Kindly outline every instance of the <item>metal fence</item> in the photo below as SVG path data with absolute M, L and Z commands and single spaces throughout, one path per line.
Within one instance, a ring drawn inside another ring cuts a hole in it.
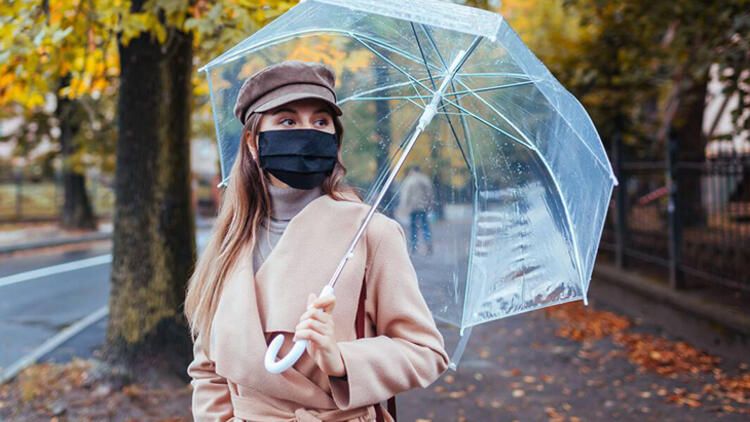
M 658 161 L 628 161 L 616 147 L 613 153 L 613 167 L 620 183 L 615 191 L 602 238 L 601 249 L 621 268 L 643 268 L 662 272 L 669 280 L 672 288 L 685 288 L 697 284 L 712 284 L 731 289 L 750 291 L 750 156 L 725 155 L 699 162 L 680 162 L 676 160 L 676 143 L 672 140 L 666 159 Z
M 17 223 L 26 222 L 55 221 L 59 219 L 64 199 L 64 190 L 62 176 L 47 177 L 28 175 L 19 172 L 14 175 L 5 174 L 0 176 L 0 223 Z M 86 187 L 95 215 L 100 218 L 108 219 L 112 217 L 115 200 L 112 177 L 92 175 L 87 175 L 85 179 Z M 215 188 L 216 180 L 203 176 L 196 176 L 193 181 L 192 189 L 193 201 L 199 215 L 206 217 L 214 216 L 217 212 L 218 192 Z
M 7 223 L 39 221 L 54 221 L 58 219 L 63 205 L 64 197 L 63 181 L 61 174 L 53 177 L 35 177 L 17 173 L 19 174 L 0 177 L 0 223 Z M 111 217 L 114 202 L 114 194 L 110 180 L 106 178 L 88 176 L 86 180 L 86 187 L 95 215 L 105 218 Z

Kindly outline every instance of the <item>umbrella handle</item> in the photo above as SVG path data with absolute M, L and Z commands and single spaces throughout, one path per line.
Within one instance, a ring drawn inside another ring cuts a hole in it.
M 296 341 L 291 351 L 281 359 L 276 361 L 277 356 L 284 341 L 285 335 L 279 334 L 273 339 L 268 348 L 265 355 L 264 364 L 268 372 L 275 374 L 283 372 L 295 364 L 305 351 L 309 340 L 304 339 Z M 319 296 L 333 295 L 333 287 L 326 285 L 322 290 Z

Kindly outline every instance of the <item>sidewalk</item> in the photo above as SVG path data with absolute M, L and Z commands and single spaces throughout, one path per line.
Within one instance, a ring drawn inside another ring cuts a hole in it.
M 111 239 L 112 227 L 111 221 L 101 221 L 99 225 L 99 231 L 75 230 L 63 230 L 56 222 L 20 224 L 0 226 L 0 255 L 40 248 L 100 240 Z
M 75 230 L 63 230 L 55 223 L 31 223 L 27 224 L 21 223 L 10 225 L 0 226 L 0 256 L 17 252 L 33 250 L 42 248 L 74 244 L 86 242 L 111 239 L 113 226 L 111 221 L 107 220 L 99 223 L 97 231 Z M 214 218 L 197 218 L 196 223 L 196 228 L 209 228 L 213 223 Z M 14 226 L 21 226 L 20 229 Z
M 476 327 L 457 372 L 449 371 L 428 388 L 409 391 L 398 395 L 399 420 L 408 421 L 596 421 L 600 420 L 645 421 L 745 421 L 750 413 L 750 367 L 747 362 L 735 363 L 723 360 L 709 350 L 699 350 L 664 329 L 658 321 L 644 321 L 640 317 L 620 314 L 611 304 L 621 302 L 621 297 L 610 297 L 603 282 L 595 278 L 589 307 L 574 303 L 512 317 Z M 171 420 L 190 420 L 190 388 L 175 388 L 176 380 L 161 380 L 161 384 L 128 386 L 111 392 L 106 386 L 69 387 L 82 379 L 82 361 L 75 360 L 61 372 L 58 368 L 40 366 L 28 377 L 26 387 L 38 388 L 36 398 L 11 410 L 8 405 L 20 395 L 14 382 L 0 389 L 0 419 L 25 420 L 45 408 L 64 412 L 71 419 L 84 419 L 89 415 L 100 415 L 115 402 L 116 415 L 140 419 L 158 417 Z M 106 321 L 101 321 L 42 360 L 46 362 L 66 362 L 74 356 L 97 356 L 105 335 Z M 65 393 L 47 391 L 54 384 L 68 386 Z M 156 393 L 161 400 L 146 400 Z
M 678 290 L 671 289 L 664 280 L 639 273 L 634 269 L 621 270 L 607 260 L 599 259 L 594 270 L 593 278 L 599 283 L 591 286 L 606 292 L 607 297 L 618 298 L 613 304 L 620 311 L 645 320 L 657 321 L 670 332 L 689 341 L 696 346 L 706 349 L 718 350 L 725 356 L 736 360 L 747 359 L 747 354 L 750 349 L 750 293 L 730 290 L 712 286 L 694 287 Z

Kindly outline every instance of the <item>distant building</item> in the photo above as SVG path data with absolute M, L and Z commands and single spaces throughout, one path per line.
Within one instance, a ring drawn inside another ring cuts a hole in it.
M 703 128 L 708 140 L 721 135 L 733 134 L 734 128 L 732 114 L 738 107 L 739 98 L 736 93 L 728 99 L 722 92 L 724 85 L 719 79 L 719 65 L 713 65 L 710 71 L 711 79 L 707 88 L 706 108 L 704 113 Z M 750 156 L 750 136 L 746 130 L 738 134 L 733 135 L 731 140 L 710 140 L 705 147 L 705 154 L 707 158 L 715 158 L 719 156 L 736 155 Z M 750 110 L 745 110 L 744 118 L 750 118 Z

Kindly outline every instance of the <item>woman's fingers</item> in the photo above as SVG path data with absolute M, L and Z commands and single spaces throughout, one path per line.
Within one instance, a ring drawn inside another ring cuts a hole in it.
M 335 296 L 329 294 L 322 297 L 317 297 L 311 293 L 307 298 L 308 309 L 301 315 L 300 320 L 295 330 L 295 340 L 302 339 L 306 339 L 320 344 L 328 338 L 332 339 L 334 333 L 333 324 L 333 319 L 330 313 L 334 309 L 335 303 Z M 317 336 L 310 334 L 314 332 Z
M 322 346 L 326 344 L 326 340 L 327 336 L 325 336 L 311 329 L 301 329 L 296 332 L 294 339 L 295 341 L 305 339 L 314 343 L 317 345 Z
M 323 311 L 317 308 L 311 307 L 310 307 L 300 316 L 299 321 L 301 321 L 308 318 L 312 315 Z
M 320 309 L 316 308 L 312 308 L 304 312 L 298 321 L 303 321 L 303 320 L 312 318 L 325 323 L 332 321 L 332 316 L 324 311 Z
M 304 329 L 311 329 L 323 335 L 332 336 L 334 331 L 332 325 L 333 324 L 326 323 L 313 319 L 306 319 L 298 324 L 295 328 L 295 332 Z
M 331 312 L 335 305 L 335 296 L 331 295 L 327 295 L 322 297 L 317 297 L 311 304 L 308 300 L 308 307 L 312 307 L 322 309 L 327 312 Z
M 321 310 L 326 313 L 330 314 L 333 310 L 335 306 L 335 296 L 331 295 L 327 295 L 322 297 L 316 297 L 312 293 L 308 296 L 307 303 L 307 309 L 299 319 L 302 320 L 309 317 L 316 310 Z

